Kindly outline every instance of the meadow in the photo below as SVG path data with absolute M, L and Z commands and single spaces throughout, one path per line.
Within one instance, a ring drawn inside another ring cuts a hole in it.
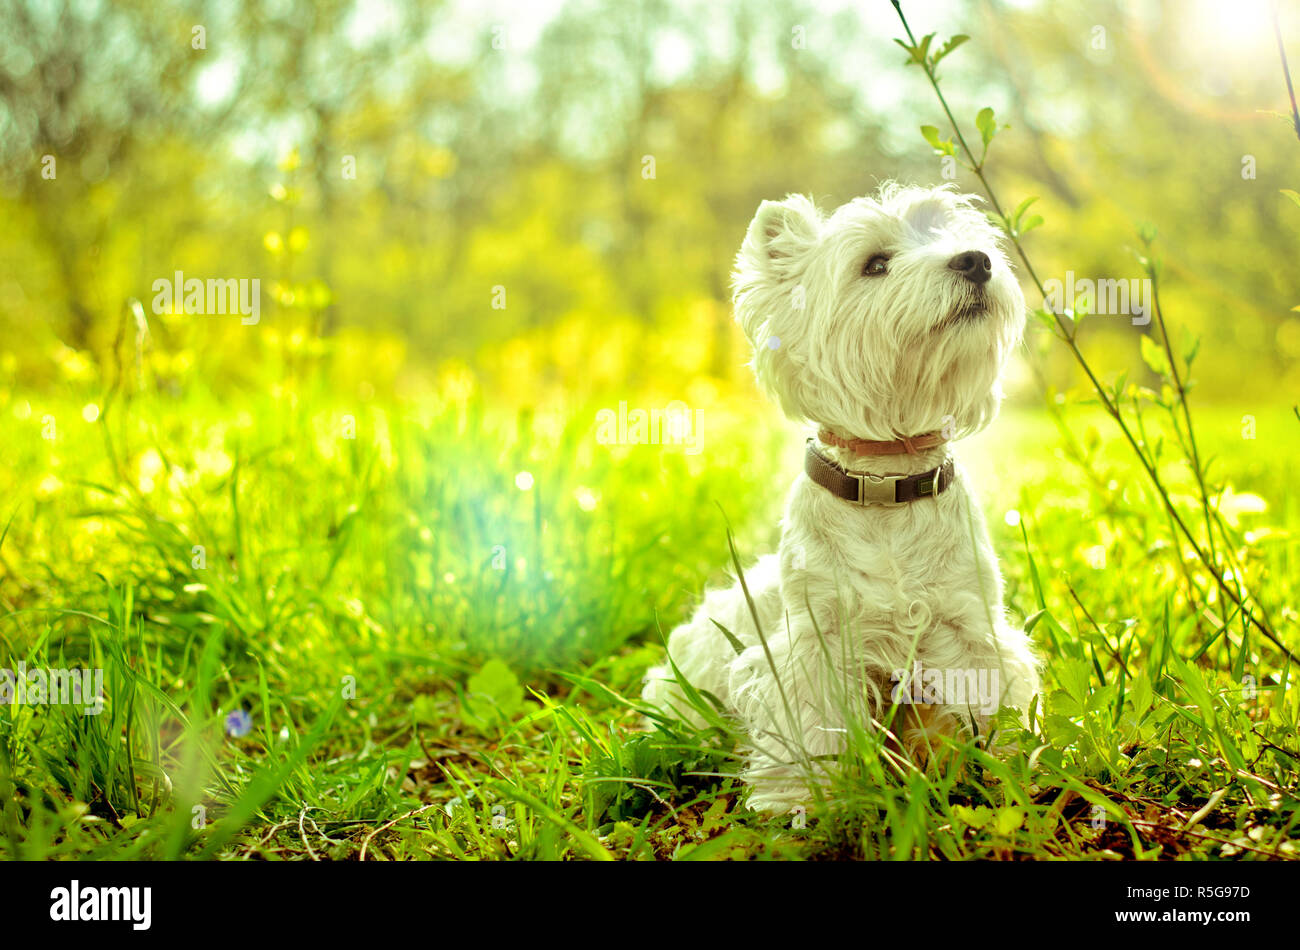
M 1071 446 L 1036 407 L 1015 407 L 966 447 L 1007 572 L 1010 610 L 1030 624 L 1046 662 L 1046 695 L 1030 730 L 1008 722 L 1017 752 L 999 759 L 968 740 L 928 767 L 892 768 L 868 734 L 843 757 L 831 799 L 794 818 L 767 819 L 745 811 L 726 723 L 699 732 L 665 721 L 650 729 L 637 708 L 641 676 L 704 585 L 730 568 L 729 529 L 743 558 L 774 545 L 781 494 L 798 462 L 799 436 L 754 397 L 718 413 L 700 410 L 700 454 L 672 446 L 600 444 L 596 408 L 563 418 L 493 414 L 464 378 L 449 396 L 345 407 L 318 373 L 293 388 L 232 404 L 192 386 L 185 399 L 124 398 L 55 400 L 8 399 L 2 643 L 29 668 L 103 668 L 106 707 L 96 716 L 70 706 L 3 705 L 4 857 L 344 859 L 1178 857 L 1295 858 L 1297 699 L 1289 664 L 1211 593 L 1198 614 L 1182 606 L 1190 558 L 1171 546 L 1158 503 L 1093 406 L 1070 406 L 1065 416 L 1082 436 Z M 1241 412 L 1217 410 L 1201 422 L 1206 451 L 1232 486 L 1219 503 L 1261 600 L 1286 604 L 1295 556 L 1295 494 L 1276 490 L 1299 461 L 1290 413 L 1260 415 L 1253 440 L 1243 439 Z
M 1300 112 L 1266 114 L 1283 92 L 1271 31 L 1240 27 L 1220 3 L 1154 4 L 1142 20 L 1120 5 L 938 4 L 951 21 L 912 32 L 883 1 L 881 17 L 805 5 L 569 3 L 515 46 L 458 4 L 393 4 L 392 23 L 358 27 L 348 6 L 293 1 L 282 18 L 253 3 L 206 7 L 211 52 L 182 7 L 127 1 L 105 11 L 15 1 L 0 20 L 0 215 L 0 707 L 0 858 L 258 861 L 871 859 L 1300 860 L 1300 763 L 1297 614 L 1300 336 L 1294 270 L 1300 200 L 1292 174 Z M 770 818 L 746 809 L 733 723 L 694 695 L 708 726 L 693 729 L 641 706 L 641 679 L 708 584 L 724 584 L 777 543 L 783 495 L 801 467 L 804 433 L 759 395 L 728 306 L 730 263 L 758 200 L 797 191 L 834 206 L 890 177 L 956 186 L 987 198 L 1031 305 L 1000 419 L 956 449 L 974 477 L 1006 578 L 1008 607 L 1043 657 L 1044 690 L 1031 709 L 920 763 L 892 754 L 880 730 L 855 728 L 807 810 Z M 175 275 L 262 281 L 257 313 L 205 313 L 151 291 Z M 14 670 L 102 670 L 102 700 L 91 707 L 15 690 Z M 1095 312 L 1098 294 L 1046 299 L 1078 278 L 1145 280 L 1146 322 Z M 655 412 L 673 437 L 643 442 L 618 423 L 625 410 Z

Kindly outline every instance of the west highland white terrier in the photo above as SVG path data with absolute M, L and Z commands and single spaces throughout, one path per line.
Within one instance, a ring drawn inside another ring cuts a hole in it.
M 753 347 L 756 380 L 788 416 L 816 428 L 806 447 L 805 469 L 789 492 L 778 550 L 744 572 L 745 584 L 708 592 L 691 620 L 672 631 L 667 653 L 689 685 L 715 696 L 747 736 L 744 779 L 752 785 L 748 804 L 759 811 L 782 812 L 810 799 L 812 783 L 825 782 L 824 761 L 842 752 L 850 721 L 875 729 L 890 721 L 890 749 L 929 752 L 938 733 L 983 732 L 999 704 L 1026 713 L 1040 683 L 1027 634 L 1010 623 L 1003 608 L 1003 580 L 969 477 L 947 445 L 990 424 L 1002 398 L 999 376 L 1024 327 L 1025 302 L 994 228 L 968 197 L 952 191 L 886 184 L 874 198 L 856 198 L 826 218 L 807 197 L 763 202 L 748 229 L 733 274 L 735 315 Z M 656 707 L 699 724 L 668 664 L 650 670 L 642 697 Z

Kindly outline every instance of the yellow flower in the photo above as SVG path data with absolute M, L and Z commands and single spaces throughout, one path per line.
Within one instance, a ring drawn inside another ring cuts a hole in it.
M 140 490 L 145 493 L 151 492 L 155 486 L 155 478 L 162 473 L 164 466 L 162 458 L 156 450 L 150 448 L 143 453 L 137 463 L 137 480 Z
M 81 380 L 89 377 L 92 372 L 91 362 L 87 357 L 78 351 L 64 345 L 59 345 L 54 352 L 54 359 L 66 377 L 71 380 Z
M 1252 493 L 1235 493 L 1229 484 L 1218 499 L 1216 507 L 1231 526 L 1238 527 L 1242 514 L 1261 514 L 1267 510 L 1267 502 L 1261 497 Z
M 48 498 L 61 490 L 63 484 L 59 478 L 51 473 L 42 478 L 37 487 L 37 496 L 42 499 Z

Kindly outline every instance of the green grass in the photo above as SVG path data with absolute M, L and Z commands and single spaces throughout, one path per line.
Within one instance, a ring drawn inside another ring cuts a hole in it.
M 82 420 L 83 394 L 46 402 L 13 393 L 0 402 L 8 439 L 0 489 L 0 666 L 103 668 L 106 709 L 95 717 L 66 706 L 0 705 L 0 857 L 345 859 L 1174 858 L 1295 859 L 1299 698 L 1284 658 L 1214 601 L 1198 616 L 1186 607 L 1186 585 L 1210 586 L 1173 543 L 1157 502 L 1093 410 L 1069 410 L 1082 457 L 1073 460 L 1040 410 L 1017 408 L 967 446 L 1007 575 L 1009 608 L 1028 622 L 1047 662 L 1045 695 L 1030 728 L 1001 723 L 1002 755 L 960 741 L 926 770 L 892 760 L 869 730 L 854 735 L 826 799 L 798 818 L 767 819 L 746 811 L 734 774 L 736 737 L 723 719 L 704 732 L 665 722 L 648 730 L 635 706 L 644 669 L 662 656 L 662 636 L 728 566 L 727 521 L 743 557 L 774 545 L 781 498 L 799 459 L 797 436 L 761 426 L 767 407 L 719 415 L 702 454 L 597 445 L 593 407 L 563 417 L 491 414 L 473 401 L 339 401 L 323 383 L 233 403 L 200 390 L 114 402 L 94 423 Z M 1204 413 L 1199 430 L 1217 477 L 1234 485 L 1223 509 L 1239 520 L 1240 558 L 1281 634 L 1296 648 L 1290 595 L 1300 511 L 1285 481 L 1300 459 L 1289 414 L 1259 414 L 1257 441 L 1241 439 L 1241 411 Z M 249 729 L 230 735 L 228 716 L 245 710 Z M 1250 514 L 1247 493 L 1256 491 L 1271 507 Z

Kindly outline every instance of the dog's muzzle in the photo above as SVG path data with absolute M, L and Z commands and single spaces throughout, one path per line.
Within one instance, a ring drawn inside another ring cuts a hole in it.
M 954 271 L 977 286 L 982 286 L 992 277 L 992 263 L 990 257 L 982 251 L 971 250 L 954 256 L 948 263 L 948 268 Z

